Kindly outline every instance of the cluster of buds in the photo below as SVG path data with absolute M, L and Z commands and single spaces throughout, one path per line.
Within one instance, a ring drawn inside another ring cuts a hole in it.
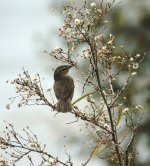
M 63 37 L 66 41 L 70 48 L 70 50 L 74 50 L 78 45 L 87 41 L 87 34 L 90 36 L 92 36 L 96 34 L 97 30 L 96 28 L 99 23 L 102 22 L 103 25 L 105 25 L 105 21 L 101 21 L 103 20 L 103 16 L 108 12 L 111 7 L 111 5 L 110 4 L 109 8 L 107 4 L 103 6 L 100 5 L 100 6 L 93 2 L 93 3 L 90 4 L 90 9 L 87 4 L 83 6 L 82 9 L 78 9 L 75 7 L 65 6 L 64 11 L 63 13 L 65 18 L 64 21 L 64 25 L 59 30 L 59 36 Z M 108 44 L 111 44 L 112 40 L 113 39 L 111 39 Z
M 99 36 L 98 34 L 95 38 L 96 43 L 98 41 L 104 40 L 103 39 L 103 35 L 101 33 Z
M 91 53 L 91 49 L 89 47 L 83 50 L 81 55 L 80 56 L 86 59 L 91 57 L 92 56 Z
M 56 160 L 50 160 L 48 163 L 48 165 L 57 165 L 58 163 L 59 162 L 55 159 Z
M 97 55 L 100 61 L 105 60 L 103 59 L 107 59 L 110 57 L 106 55 L 112 54 L 111 53 L 111 50 L 109 49 L 107 45 L 106 45 L 104 46 L 103 46 L 97 49 Z
M 107 43 L 107 44 L 114 47 L 114 41 L 115 37 L 111 34 L 109 35 L 109 39 Z
M 143 60 L 145 53 L 142 57 L 140 54 L 135 54 L 137 55 L 133 55 L 133 56 L 129 58 L 128 63 L 129 61 L 128 66 L 128 70 L 130 71 L 130 75 L 133 76 L 137 74 L 137 70 L 139 67 L 140 62 Z
M 45 97 L 43 89 L 41 85 L 41 80 L 39 74 L 35 75 L 35 78 L 31 78 L 28 72 L 29 71 L 24 70 L 23 74 L 21 75 L 20 73 L 19 76 L 17 78 L 10 82 L 10 83 L 15 85 L 16 87 L 16 93 L 19 94 L 18 96 L 10 98 L 11 102 L 12 103 L 16 98 L 20 97 L 21 99 L 19 103 L 18 102 L 18 107 L 22 107 L 24 105 L 49 105 L 49 103 Z M 10 108 L 10 104 L 7 104 L 6 107 L 8 109 Z
M 106 111 L 102 111 L 102 112 L 99 118 L 99 123 L 102 127 L 103 125 L 105 129 L 106 127 L 107 129 L 109 128 L 105 126 L 110 126 L 109 125 L 109 117 L 107 112 Z
M 64 53 L 63 49 L 59 47 L 55 47 L 54 49 L 49 52 L 46 51 L 44 52 L 52 56 L 56 59 L 62 61 L 66 61 L 66 57 L 63 55 Z
M 126 68 L 130 73 L 131 76 L 133 76 L 137 74 L 136 71 L 139 67 L 139 63 L 142 61 L 144 56 L 139 55 L 141 54 L 131 55 L 133 56 L 128 55 L 126 51 L 125 51 L 123 46 L 121 44 L 121 48 L 123 52 L 122 57 L 120 54 L 118 58 L 119 58 L 118 61 L 120 61 L 120 64 Z M 117 57 L 116 58 L 115 60 L 117 60 Z
M 64 12 L 65 19 L 64 20 L 64 25 L 59 30 L 59 36 L 63 37 L 66 41 L 70 48 L 70 50 L 74 50 L 80 43 L 84 42 L 85 38 L 84 37 L 84 31 L 83 33 L 84 27 L 84 22 L 82 18 L 79 13 L 79 11 L 77 11 L 77 9 L 69 7 L 65 7 Z
M 141 111 L 143 107 L 141 106 L 143 105 L 137 105 L 133 104 L 131 108 L 127 107 L 123 108 L 122 110 L 122 114 L 126 116 L 130 114 L 130 112 L 132 112 L 135 111 L 133 112 L 137 111 Z
M 95 100 L 92 98 L 92 95 L 90 95 L 87 97 L 87 101 L 92 104 L 95 104 Z
M 134 112 L 135 111 L 141 111 L 143 109 L 142 105 L 133 105 Z
M 11 124 L 7 124 L 6 129 L 2 135 L 0 137 L 0 148 L 5 150 L 5 154 L 4 156 L 1 152 L 0 161 L 0 165 L 16 165 L 16 162 L 21 160 L 22 158 L 26 157 L 30 163 L 29 165 L 33 165 L 34 160 L 32 157 L 31 152 L 33 153 L 37 153 L 38 155 L 38 161 L 41 163 L 38 165 L 54 165 L 61 164 L 67 166 L 67 164 L 66 163 L 59 160 L 58 157 L 55 157 L 45 151 L 46 145 L 41 143 L 38 139 L 37 135 L 31 131 L 32 130 L 28 127 L 24 129 L 23 130 L 24 135 L 22 136 L 15 130 L 13 125 Z M 6 160 L 6 156 L 7 154 L 7 158 Z M 67 163 L 71 160 L 67 159 L 69 160 Z
M 63 51 L 62 48 L 59 47 L 55 47 L 54 50 L 50 51 L 53 53 L 61 53 Z
M 99 63 L 105 63 L 110 64 L 114 62 L 115 60 L 114 55 L 114 51 L 116 47 L 115 46 L 115 37 L 111 34 L 110 33 L 108 39 L 104 39 L 106 38 L 102 35 L 104 34 L 99 34 L 101 35 L 97 35 L 94 39 L 96 40 L 94 40 L 96 48 L 97 60 L 98 58 Z
M 129 68 L 133 68 L 131 69 L 136 70 L 139 68 L 139 64 L 138 64 L 136 56 L 134 57 L 136 58 L 132 57 L 131 56 L 129 63 L 130 61 L 129 66 Z

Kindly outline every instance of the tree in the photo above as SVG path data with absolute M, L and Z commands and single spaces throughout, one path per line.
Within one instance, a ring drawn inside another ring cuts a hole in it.
M 101 159 L 110 161 L 114 165 L 125 166 L 133 165 L 134 159 L 136 155 L 134 143 L 136 132 L 143 114 L 141 105 L 130 102 L 125 94 L 128 90 L 128 86 L 132 78 L 137 74 L 137 70 L 144 56 L 140 54 L 135 54 L 131 55 L 126 51 L 123 46 L 116 43 L 114 35 L 110 34 L 107 28 L 109 25 L 109 21 L 107 21 L 107 15 L 118 6 L 114 0 L 111 2 L 102 2 L 89 4 L 85 1 L 81 8 L 70 6 L 64 6 L 63 10 L 64 18 L 64 23 L 63 27 L 59 29 L 59 36 L 64 38 L 68 49 L 56 48 L 50 52 L 44 51 L 58 61 L 72 65 L 80 72 L 83 77 L 84 81 L 82 84 L 82 93 L 81 97 L 75 100 L 72 104 L 73 109 L 71 113 L 74 114 L 78 123 L 78 119 L 82 119 L 86 123 L 86 127 L 95 140 L 95 146 L 87 158 L 88 159 L 81 164 L 86 166 L 93 158 L 96 154 Z M 57 156 L 55 157 L 47 152 L 45 149 L 46 145 L 42 146 L 37 137 L 29 128 L 23 130 L 26 135 L 25 138 L 16 132 L 12 124 L 8 123 L 4 135 L 0 137 L 1 150 L 6 152 L 11 161 L 5 158 L 1 160 L 2 165 L 14 164 L 18 161 L 27 156 L 31 166 L 34 165 L 32 158 L 32 152 L 40 154 L 40 160 L 39 165 L 55 165 L 59 164 L 64 165 L 73 165 L 72 156 L 67 152 L 68 160 L 64 161 L 60 160 Z M 46 97 L 44 90 L 43 90 L 41 78 L 38 73 L 33 79 L 25 68 L 21 74 L 10 83 L 16 86 L 17 96 L 11 98 L 13 103 L 17 97 L 20 99 L 17 107 L 22 107 L 26 105 L 46 105 L 50 107 L 52 111 L 56 111 L 56 107 L 50 99 Z M 84 72 L 82 65 L 79 61 L 84 61 L 88 66 L 88 71 Z M 84 110 L 80 108 L 80 100 L 86 100 L 87 102 Z M 80 47 L 81 49 L 76 55 L 74 51 Z M 48 89 L 49 93 L 51 93 L 51 89 Z M 10 104 L 6 106 L 9 108 Z

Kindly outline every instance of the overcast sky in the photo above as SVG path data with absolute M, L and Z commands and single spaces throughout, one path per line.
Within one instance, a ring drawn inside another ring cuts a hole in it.
M 29 70 L 32 74 L 39 72 L 44 74 L 44 70 L 42 68 L 42 63 L 38 60 L 40 60 L 36 54 L 36 50 L 40 55 L 45 49 L 45 45 L 47 38 L 47 34 L 54 29 L 57 28 L 60 22 L 60 19 L 53 15 L 50 10 L 50 0 L 8 0 L 0 0 L 0 125 L 1 123 L 0 132 L 4 126 L 3 119 L 15 126 L 16 130 L 21 132 L 21 129 L 27 127 L 25 126 L 30 126 L 31 128 L 37 135 L 42 142 L 48 144 L 49 149 L 51 149 L 49 152 L 57 156 L 59 151 L 63 159 L 64 154 L 64 150 L 63 148 L 64 144 L 69 144 L 70 140 L 67 136 L 64 140 L 64 134 L 69 133 L 78 137 L 82 136 L 77 128 L 73 127 L 73 125 L 67 125 L 66 122 L 69 122 L 74 118 L 70 115 L 59 115 L 54 118 L 54 113 L 50 112 L 49 108 L 33 107 L 26 107 L 20 110 L 14 104 L 10 110 L 6 110 L 5 106 L 8 102 L 8 98 L 15 95 L 13 86 L 6 84 L 6 80 L 9 80 L 15 78 L 17 74 L 22 73 L 22 66 Z M 70 152 L 78 154 L 81 147 L 77 147 L 76 145 L 71 145 Z M 55 47 L 58 43 L 57 40 L 52 40 L 50 44 Z M 25 165 L 26 166 L 26 162 L 21 162 L 21 166 Z M 76 163 L 81 163 L 80 160 L 75 159 Z M 41 40 L 39 45 L 37 40 Z M 44 44 L 40 43 L 43 39 Z M 50 85 L 52 82 L 49 78 Z M 53 38 L 50 35 L 49 39 Z M 96 165 L 95 160 L 93 164 Z M 57 33 L 55 31 L 51 33 Z M 59 140 L 60 146 L 58 143 Z M 78 155 L 75 156 L 79 157 Z

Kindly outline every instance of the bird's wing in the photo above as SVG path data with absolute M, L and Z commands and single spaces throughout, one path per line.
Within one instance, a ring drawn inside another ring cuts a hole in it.
M 70 98 L 71 99 L 72 99 L 74 91 L 74 82 L 72 78 L 70 77 L 68 77 L 70 78 L 65 80 L 63 85 L 62 88 L 62 94 L 61 99 L 65 101 L 66 100 Z
M 72 78 L 70 76 L 69 79 L 60 80 L 55 82 L 54 87 L 55 94 L 58 100 L 59 99 L 60 99 L 64 101 L 68 100 L 69 98 L 72 99 L 74 91 L 74 83 Z
M 59 100 L 60 98 L 60 93 L 59 92 L 60 90 L 58 88 L 60 84 L 61 86 L 61 81 L 55 81 L 54 84 L 53 88 L 55 93 L 56 98 Z

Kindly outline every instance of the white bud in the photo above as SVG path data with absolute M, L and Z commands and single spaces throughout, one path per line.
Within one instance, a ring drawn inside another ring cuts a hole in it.
M 101 14 L 102 14 L 102 10 L 100 9 L 96 10 Z
M 134 63 L 132 66 L 133 69 L 138 69 L 139 66 L 138 63 Z
M 126 115 L 128 113 L 129 109 L 130 108 L 124 108 L 122 111 L 123 114 Z
M 132 58 L 131 56 L 130 61 L 134 61 L 133 56 Z
M 55 51 L 57 52 L 61 50 L 61 48 L 57 47 L 55 47 L 54 50 Z
M 135 72 L 131 73 L 131 76 L 135 76 L 137 73 L 138 72 Z
M 122 110 L 127 112 L 128 110 L 129 112 L 129 108 L 127 107 Z
M 142 55 L 138 54 L 135 56 L 137 58 L 141 56 Z
M 91 3 L 91 7 L 94 8 L 96 7 L 96 3 Z
M 107 46 L 103 46 L 101 49 L 101 50 L 106 51 L 107 50 Z
M 87 15 L 90 15 L 90 13 L 88 9 L 85 10 L 85 11 Z
M 104 128 L 108 129 L 109 127 L 109 125 L 105 123 L 104 126 Z
M 106 91 L 104 90 L 102 91 L 105 96 L 107 95 Z
M 108 20 L 104 20 L 104 23 L 107 24 L 110 22 Z
M 81 33 L 79 36 L 80 39 L 83 39 L 84 37 Z
M 111 34 L 109 34 L 109 36 L 110 38 L 115 37 Z
M 142 109 L 143 108 L 142 105 L 138 105 L 138 109 Z
M 135 106 L 136 111 L 137 110 L 141 110 L 143 107 L 140 105 L 136 105 L 138 106 Z
M 114 42 L 111 40 L 106 43 L 109 45 L 110 45 Z
M 81 20 L 79 19 L 75 19 L 74 21 L 75 25 L 79 26 L 81 24 Z
M 101 35 L 96 36 L 95 38 L 96 42 L 97 40 L 101 40 L 103 37 L 102 33 Z

